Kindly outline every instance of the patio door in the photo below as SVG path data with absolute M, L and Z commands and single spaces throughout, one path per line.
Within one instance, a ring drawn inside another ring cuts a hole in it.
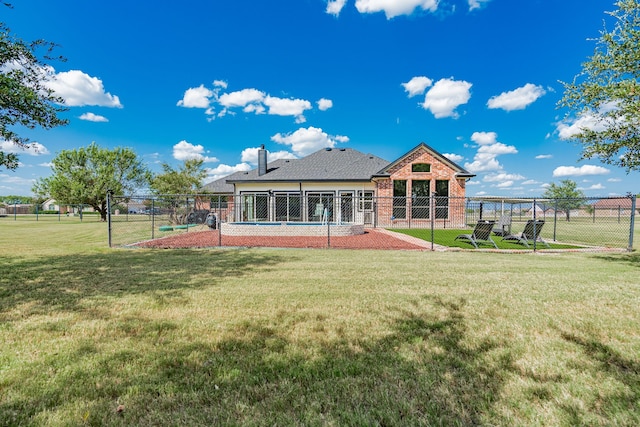
M 340 192 L 340 216 L 339 220 L 343 222 L 354 222 L 354 192 Z

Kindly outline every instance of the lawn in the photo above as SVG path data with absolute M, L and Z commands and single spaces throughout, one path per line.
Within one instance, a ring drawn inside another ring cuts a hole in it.
M 551 425 L 640 425 L 640 256 L 636 253 L 544 253 L 447 252 L 243 249 L 177 250 L 107 249 L 107 225 L 94 222 L 15 222 L 0 220 L 0 425 L 466 425 L 544 426 Z

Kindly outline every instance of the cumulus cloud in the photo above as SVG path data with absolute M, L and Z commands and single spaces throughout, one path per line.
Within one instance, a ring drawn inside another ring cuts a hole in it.
M 333 107 L 333 103 L 332 100 L 323 98 L 321 98 L 321 99 L 317 101 L 318 109 L 322 111 L 325 111 Z
M 199 87 L 187 89 L 184 94 L 182 99 L 178 101 L 177 105 L 187 108 L 208 108 L 210 105 L 210 99 L 214 94 L 213 90 L 208 89 L 201 84 Z
M 29 143 L 23 146 L 10 141 L 2 140 L 0 143 L 0 151 L 7 153 L 20 154 L 25 154 L 33 156 L 45 155 L 49 154 L 48 149 L 43 145 L 37 142 Z
M 427 77 L 423 76 L 417 76 L 412 78 L 409 82 L 402 83 L 402 85 L 408 93 L 408 97 L 411 97 L 424 94 L 428 87 L 432 86 L 433 81 Z
M 545 94 L 547 93 L 542 87 L 529 83 L 526 84 L 526 85 L 511 91 L 502 93 L 489 99 L 487 103 L 488 108 L 493 109 L 502 109 L 506 111 L 520 110 L 524 109 Z
M 411 15 L 418 7 L 425 11 L 435 12 L 438 7 L 438 0 L 356 0 L 356 8 L 361 13 L 371 13 L 384 12 L 388 20 L 389 19 L 401 15 Z
M 61 97 L 64 101 L 64 105 L 72 107 L 79 106 L 98 106 L 122 108 L 119 98 L 105 91 L 103 83 L 99 78 L 90 76 L 79 70 L 72 70 L 65 72 L 56 73 L 52 66 L 47 69 L 48 76 L 46 85 L 54 91 L 55 95 Z
M 306 119 L 303 112 L 312 109 L 312 103 L 308 100 L 296 98 L 284 98 L 272 96 L 263 91 L 253 88 L 247 88 L 236 91 L 219 93 L 228 86 L 225 81 L 215 80 L 213 89 L 209 89 L 202 85 L 196 88 L 187 89 L 183 97 L 176 105 L 183 107 L 198 108 L 206 109 L 205 113 L 213 117 L 208 118 L 213 121 L 215 103 L 222 107 L 216 117 L 223 117 L 227 115 L 236 115 L 235 109 L 239 109 L 246 114 L 265 114 L 283 116 L 290 116 L 295 118 L 296 123 L 304 123 Z M 321 98 L 317 103 L 319 110 L 324 111 L 333 106 L 332 100 Z
M 535 156 L 535 159 L 549 159 L 553 157 L 553 155 L 549 154 L 543 154 Z
M 594 184 L 589 187 L 585 188 L 582 188 L 582 190 L 601 190 L 607 187 L 599 183 L 596 184 Z
M 455 163 L 460 163 L 465 158 L 462 156 L 457 154 L 451 153 L 443 153 L 443 156 Z
M 561 166 L 554 169 L 553 174 L 554 177 L 577 176 L 597 175 L 601 175 L 608 174 L 610 171 L 604 167 L 592 165 L 584 165 L 580 167 L 568 166 Z
M 338 16 L 346 4 L 346 0 L 330 0 L 327 4 L 326 13 L 331 15 Z
M 271 137 L 271 141 L 290 146 L 294 154 L 299 157 L 303 157 L 325 147 L 334 147 L 339 143 L 348 142 L 349 138 L 345 136 L 333 136 L 326 133 L 321 128 L 310 127 L 306 128 L 301 128 L 290 134 L 283 134 L 279 133 Z
M 424 103 L 422 105 L 423 108 L 430 111 L 437 118 L 451 117 L 456 118 L 460 115 L 454 110 L 459 106 L 467 103 L 471 97 L 470 90 L 472 84 L 465 81 L 456 81 L 451 78 L 447 79 L 442 79 L 435 83 L 431 89 L 426 94 Z
M 183 140 L 173 146 L 173 157 L 177 160 L 183 161 L 188 160 L 194 159 L 201 160 L 205 162 L 216 162 L 219 160 L 214 157 L 209 157 L 204 155 L 205 151 L 203 145 L 195 145 Z
M 241 154 L 241 161 L 245 163 L 258 164 L 258 153 L 260 149 L 259 147 L 251 147 L 243 150 Z M 297 158 L 294 154 L 287 151 L 281 151 L 273 152 L 267 151 L 267 157 L 268 163 L 280 159 L 295 159 Z
M 482 8 L 484 4 L 489 2 L 491 0 L 468 0 L 469 10 L 470 11 Z
M 108 120 L 105 116 L 97 115 L 91 112 L 87 112 L 89 113 L 85 113 L 78 117 L 81 121 L 82 120 L 94 122 L 108 122 Z
M 583 129 L 587 129 L 597 132 L 605 131 L 609 125 L 606 118 L 599 114 L 605 114 L 617 108 L 616 102 L 611 102 L 601 106 L 598 115 L 592 111 L 588 111 L 581 114 L 576 118 L 568 118 L 566 121 L 557 123 L 556 131 L 561 139 L 570 139 L 581 133 Z
M 205 170 L 207 174 L 207 180 L 210 182 L 224 177 L 236 172 L 243 171 L 248 171 L 252 169 L 251 165 L 244 163 L 239 163 L 234 166 L 230 165 L 221 164 L 214 168 L 208 168 Z
M 497 173 L 498 174 L 494 174 L 486 175 L 483 179 L 483 181 L 488 182 L 500 182 L 520 180 L 524 179 L 525 177 L 519 174 Z
M 472 141 L 479 145 L 473 161 L 464 165 L 467 170 L 474 173 L 492 171 L 502 170 L 502 166 L 497 159 L 497 156 L 505 154 L 515 154 L 519 151 L 513 146 L 507 145 L 498 141 L 496 132 L 474 132 L 471 137 Z

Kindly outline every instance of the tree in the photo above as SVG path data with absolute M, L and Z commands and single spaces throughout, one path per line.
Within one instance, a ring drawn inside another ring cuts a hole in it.
M 116 194 L 127 194 L 148 184 L 151 174 L 138 158 L 134 151 L 128 148 L 104 149 L 93 143 L 89 147 L 70 150 L 63 150 L 52 161 L 53 176 L 39 179 L 33 187 L 34 194 L 48 195 L 61 204 L 85 204 L 90 206 L 100 213 L 101 220 L 106 220 L 107 210 L 107 191 L 111 190 Z
M 616 19 L 614 29 L 608 33 L 604 28 L 597 43 L 594 54 L 583 66 L 582 72 L 574 78 L 572 83 L 563 83 L 565 90 L 563 98 L 557 103 L 561 107 L 567 107 L 578 116 L 577 126 L 579 130 L 568 137 L 582 144 L 582 159 L 596 157 L 606 163 L 626 168 L 627 172 L 640 169 L 640 0 L 620 0 L 615 3 L 619 10 L 606 13 Z
M 162 164 L 163 173 L 155 176 L 151 183 L 152 190 L 157 194 L 165 195 L 174 194 L 191 194 L 198 190 L 202 186 L 202 182 L 206 176 L 206 171 L 202 169 L 203 164 L 203 160 L 195 159 L 185 160 L 181 167 L 177 170 L 173 169 L 169 164 L 165 163 Z
M 47 85 L 47 66 L 44 61 L 53 59 L 48 55 L 56 45 L 42 40 L 28 43 L 12 35 L 10 30 L 4 23 L 0 21 L 0 138 L 24 148 L 29 145 L 29 139 L 16 133 L 12 128 L 17 125 L 32 129 L 38 126 L 47 129 L 67 124 L 68 120 L 59 118 L 57 114 L 66 110 L 62 105 L 64 100 L 55 96 L 53 91 Z M 0 165 L 14 171 L 18 166 L 18 156 L 13 153 L 7 153 L 0 151 Z M 44 48 L 47 52 L 42 59 L 37 55 L 37 51 Z
M 544 193 L 543 198 L 555 199 L 557 209 L 565 212 L 567 221 L 570 221 L 570 210 L 578 208 L 583 204 L 585 197 L 584 193 L 577 188 L 577 183 L 571 180 L 562 180 L 559 184 L 551 183 Z
M 203 164 L 203 160 L 195 159 L 185 160 L 181 167 L 177 171 L 168 164 L 164 162 L 162 166 L 164 173 L 155 176 L 152 180 L 151 185 L 152 191 L 157 194 L 165 196 L 170 195 L 188 195 L 198 191 L 202 185 L 202 182 L 206 176 L 206 171 L 202 169 Z M 185 201 L 177 198 L 165 198 L 160 202 L 170 209 L 170 218 L 173 223 L 181 224 L 185 222 L 189 216 L 191 209 Z

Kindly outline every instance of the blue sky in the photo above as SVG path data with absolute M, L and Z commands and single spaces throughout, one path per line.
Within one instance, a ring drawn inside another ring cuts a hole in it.
M 34 142 L 36 149 L 20 153 L 20 166 L 16 172 L 0 169 L 0 195 L 30 195 L 34 180 L 51 174 L 50 162 L 59 150 L 88 146 L 92 141 L 105 148 L 131 147 L 154 172 L 165 162 L 178 167 L 185 158 L 203 158 L 208 172 L 207 182 L 233 172 L 255 168 L 258 147 L 264 143 L 272 159 L 303 156 L 327 146 L 352 148 L 393 161 L 423 141 L 478 176 L 469 181 L 467 195 L 528 196 L 541 195 L 549 183 L 572 178 L 588 196 L 605 196 L 639 192 L 637 171 L 631 174 L 593 159 L 579 161 L 580 147 L 564 138 L 576 122 L 556 105 L 564 90 L 560 81 L 571 81 L 591 54 L 614 6 L 613 1 L 553 0 L 221 0 L 178 2 L 145 2 L 112 0 L 108 2 L 15 0 L 13 9 L 0 8 L 0 18 L 23 40 L 45 39 L 59 45 L 55 52 L 68 60 L 50 63 L 50 85 L 66 102 L 69 125 L 51 130 L 18 130 Z M 1 141 L 3 151 L 15 150 L 12 143 Z

